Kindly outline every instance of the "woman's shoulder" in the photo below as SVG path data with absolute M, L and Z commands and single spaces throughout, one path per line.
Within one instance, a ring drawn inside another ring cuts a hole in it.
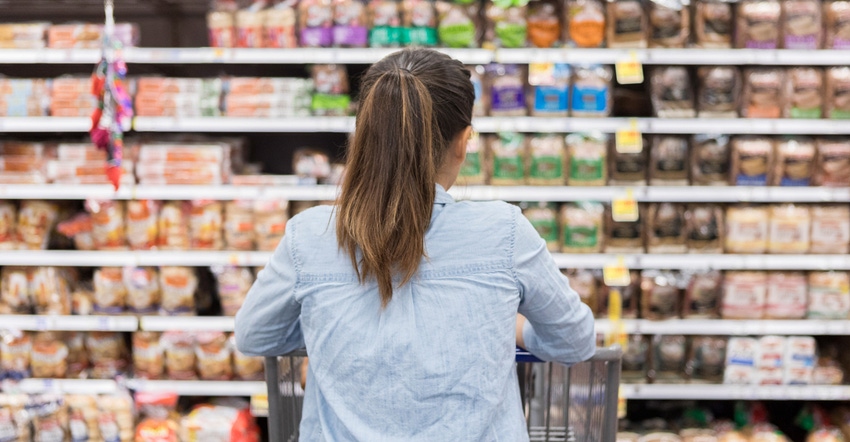
M 329 229 L 333 230 L 335 227 L 335 207 L 330 205 L 319 205 L 304 210 L 293 216 L 287 223 L 287 231 L 296 231 L 296 235 L 299 235 L 319 232 L 323 232 Z

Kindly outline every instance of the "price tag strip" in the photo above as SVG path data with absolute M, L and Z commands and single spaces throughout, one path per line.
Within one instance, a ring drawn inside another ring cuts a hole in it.
M 612 217 L 615 222 L 636 222 L 639 218 L 639 207 L 634 195 L 634 191 L 631 189 L 627 189 L 624 196 L 615 198 L 612 201 Z
M 615 71 L 618 83 L 623 85 L 632 84 L 639 84 L 644 82 L 643 66 L 635 51 L 630 51 L 628 57 L 615 63 Z
M 643 137 L 638 127 L 638 123 L 636 119 L 630 119 L 629 126 L 617 130 L 615 137 L 615 147 L 617 152 L 622 153 L 639 153 L 643 151 Z

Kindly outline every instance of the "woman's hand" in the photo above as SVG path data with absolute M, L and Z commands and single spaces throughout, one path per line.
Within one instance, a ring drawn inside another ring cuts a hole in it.
M 521 348 L 525 350 L 525 346 L 523 336 L 523 330 L 526 319 L 524 316 L 518 314 L 516 320 L 516 345 Z
M 302 361 L 300 368 L 300 381 L 302 389 L 306 389 L 306 384 L 308 372 L 308 359 L 306 356 Z

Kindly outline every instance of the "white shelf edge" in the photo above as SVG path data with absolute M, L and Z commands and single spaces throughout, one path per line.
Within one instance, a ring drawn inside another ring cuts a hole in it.
M 813 385 L 801 386 L 791 386 L 785 385 L 777 386 L 734 385 L 716 384 L 621 384 L 620 389 L 622 395 L 625 399 L 658 400 L 823 400 L 834 401 L 850 399 L 850 386 Z
M 259 381 L 187 381 L 165 380 L 152 380 L 132 379 L 125 382 L 128 388 L 135 391 L 154 392 L 169 392 L 184 396 L 251 396 L 255 394 L 265 394 L 267 390 L 265 382 Z
M 39 394 L 44 393 L 85 394 L 109 394 L 116 393 L 119 389 L 117 382 L 113 380 L 79 379 L 26 379 L 19 381 L 3 381 L 0 385 L 0 391 L 11 393 Z
M 822 336 L 831 335 L 841 336 L 850 334 L 850 320 L 820 320 L 812 319 L 790 320 L 733 320 L 711 319 L 675 319 L 660 321 L 656 321 L 637 319 L 626 319 L 622 321 L 623 331 L 628 334 L 659 335 L 707 335 L 750 336 L 773 335 L 793 336 L 798 335 Z M 596 333 L 603 334 L 611 331 L 611 322 L 607 319 L 596 319 Z
M 0 315 L 0 329 L 31 331 L 111 331 L 130 332 L 137 331 L 139 327 L 139 320 L 133 316 L 76 316 L 42 315 Z
M 86 117 L 0 117 L 0 133 L 46 133 L 53 132 L 76 133 L 85 133 L 89 131 L 91 124 L 91 119 Z
M 177 319 L 173 317 L 157 316 L 144 316 L 139 318 L 139 329 L 145 331 L 170 331 L 174 330 L 189 331 L 213 331 L 232 332 L 234 329 L 234 317 L 181 317 Z
M 0 265 L 33 266 L 64 266 L 87 267 L 118 266 L 204 266 L 223 265 L 246 266 L 261 266 L 266 264 L 273 252 L 201 251 L 4 251 L 0 256 Z

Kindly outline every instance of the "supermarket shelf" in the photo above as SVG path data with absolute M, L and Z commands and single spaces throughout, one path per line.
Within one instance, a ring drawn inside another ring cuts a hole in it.
M 158 186 L 141 185 L 123 186 L 116 192 L 111 185 L 78 185 L 70 186 L 58 184 L 46 185 L 0 185 L 0 199 L 44 199 L 61 200 L 104 199 L 127 200 L 141 199 L 164 200 L 186 200 L 201 199 L 230 200 L 243 199 L 248 200 L 273 198 L 294 201 L 322 201 L 335 199 L 337 194 L 337 186 L 230 186 L 156 185 Z
M 89 267 L 112 266 L 207 266 L 218 265 L 261 266 L 266 264 L 272 252 L 199 251 L 4 251 L 0 256 L 0 265 L 37 266 L 72 266 Z
M 165 380 L 149 380 L 133 379 L 127 381 L 127 387 L 132 390 L 136 391 L 155 392 L 166 392 L 175 393 L 182 396 L 249 396 L 266 393 L 266 383 L 259 381 L 187 381 Z
M 846 320 L 714 320 L 688 319 L 673 319 L 664 321 L 636 320 L 622 320 L 623 332 L 628 334 L 665 335 L 720 335 L 743 336 L 774 335 L 809 335 L 813 336 L 830 335 L 850 335 L 850 321 Z M 596 319 L 596 333 L 606 333 L 611 331 L 611 322 L 606 319 Z
M 91 118 L 61 117 L 0 117 L 0 132 L 13 133 L 37 133 L 60 132 L 68 132 L 81 133 L 89 131 L 91 124 Z M 2 59 L 2 54 L 0 54 L 0 59 Z
M 792 400 L 837 401 L 850 399 L 850 386 L 758 386 L 697 384 L 623 384 L 620 389 L 622 397 L 626 399 L 685 400 Z
M 700 49 L 696 48 L 684 49 L 542 49 L 524 48 L 522 49 L 497 49 L 494 54 L 494 60 L 498 62 L 524 64 L 535 62 L 588 63 L 613 64 L 628 58 L 633 54 L 642 63 L 648 65 L 833 65 L 843 55 L 842 51 L 832 50 L 807 51 L 803 50 L 764 50 L 742 49 Z
M 237 118 L 233 117 L 181 118 L 136 117 L 133 124 L 134 129 L 139 132 L 181 132 L 185 131 L 202 132 L 252 132 L 275 133 L 351 133 L 354 129 L 354 117 L 300 117 L 278 118 Z
M 234 317 L 180 317 L 177 322 L 174 317 L 152 316 L 140 317 L 140 329 L 146 331 L 170 331 L 174 330 L 189 331 L 219 331 L 230 332 L 234 330 Z M 176 328 L 174 324 L 178 324 Z
M 116 393 L 119 389 L 118 384 L 113 380 L 73 379 L 25 379 L 20 381 L 15 381 L 7 380 L 0 383 L 0 391 L 8 393 L 21 393 L 30 394 L 53 393 L 58 392 L 68 394 L 109 394 Z
M 139 322 L 136 317 L 126 316 L 64 316 L 42 315 L 0 315 L 0 329 L 12 330 L 41 331 L 59 330 L 64 331 L 121 331 L 130 332 L 138 330 Z

